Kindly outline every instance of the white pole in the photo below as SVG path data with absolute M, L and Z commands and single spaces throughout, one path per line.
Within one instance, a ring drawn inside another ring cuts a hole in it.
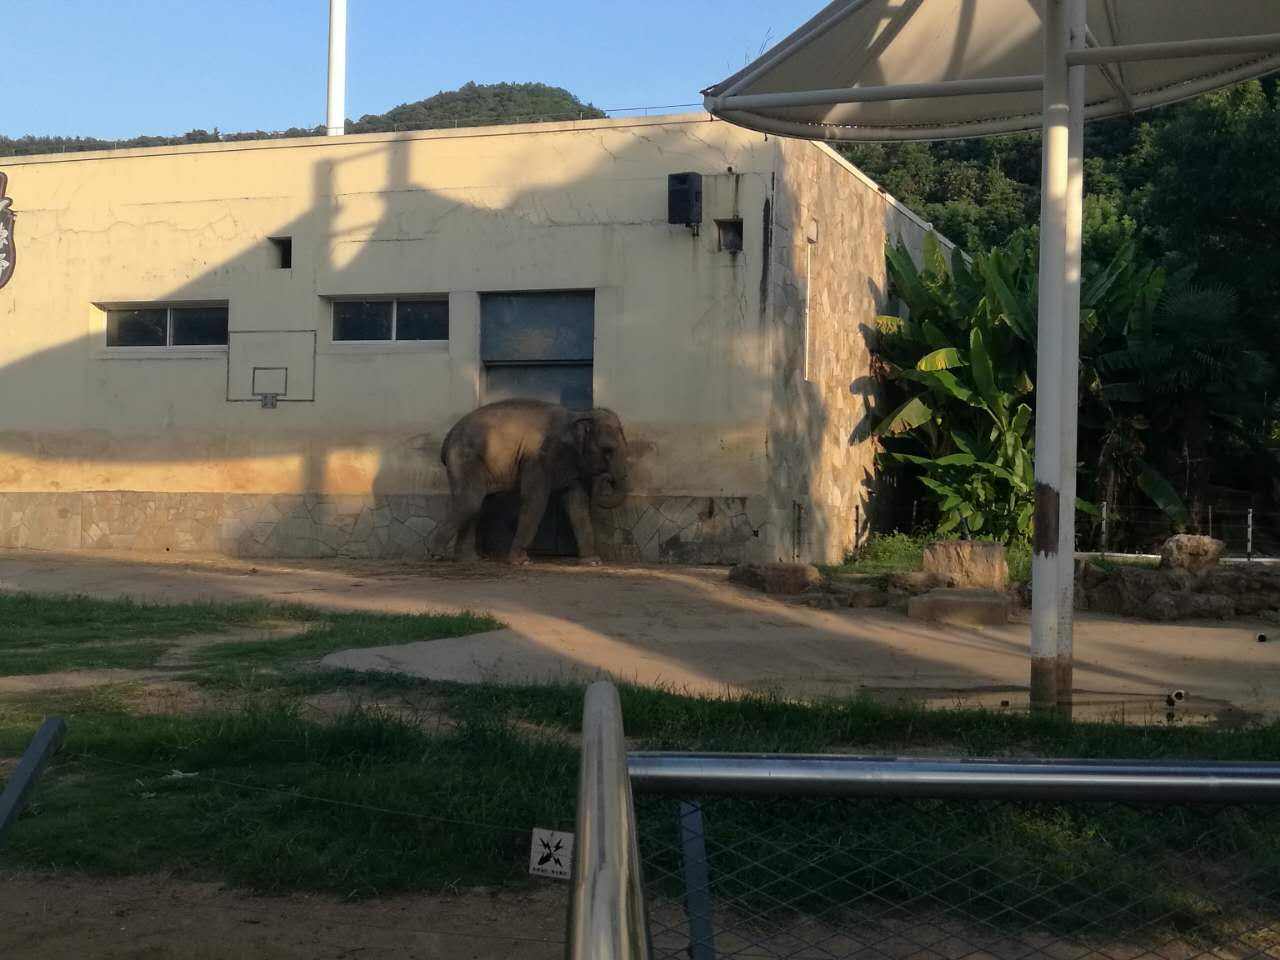
M 1062 463 L 1061 411 L 1063 394 L 1061 351 L 1063 340 L 1069 174 L 1069 83 L 1065 57 L 1069 43 L 1068 3 L 1079 0 L 1046 0 L 1044 19 L 1043 147 L 1036 394 L 1035 464 L 1036 498 L 1033 545 L 1030 700 L 1033 711 L 1056 710 L 1057 693 L 1059 542 Z
M 330 0 L 326 134 L 330 136 L 342 136 L 345 132 L 345 117 L 347 0 Z
M 1076 472 L 1077 451 L 1080 317 L 1081 302 L 1084 151 L 1084 109 L 1086 72 L 1084 66 L 1069 67 L 1068 83 L 1069 105 L 1069 153 L 1065 240 L 1065 262 L 1062 343 L 1061 469 L 1058 556 L 1056 689 L 1059 709 L 1070 716 L 1073 695 L 1073 647 Z M 1066 0 L 1070 49 L 1084 49 L 1087 42 L 1086 10 L 1084 0 Z

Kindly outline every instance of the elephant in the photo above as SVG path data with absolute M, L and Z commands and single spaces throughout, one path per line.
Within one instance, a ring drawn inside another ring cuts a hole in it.
M 527 550 L 537 531 L 551 495 L 559 494 L 563 499 L 583 563 L 599 565 L 590 516 L 591 503 L 609 510 L 621 505 L 627 494 L 627 444 L 619 418 L 608 409 L 575 410 L 534 399 L 508 399 L 484 405 L 462 417 L 445 436 L 440 454 L 450 485 L 451 505 L 449 515 L 436 530 L 431 541 L 431 555 L 443 559 L 452 540 L 457 559 L 476 559 L 476 522 L 486 495 L 517 490 L 520 502 L 517 527 L 508 560 L 515 565 L 529 562 Z

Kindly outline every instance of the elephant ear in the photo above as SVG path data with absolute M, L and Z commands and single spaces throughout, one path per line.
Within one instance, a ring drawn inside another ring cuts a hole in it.
M 595 427 L 594 418 L 590 415 L 575 417 L 573 424 L 576 448 L 580 454 L 585 455 L 588 451 Z

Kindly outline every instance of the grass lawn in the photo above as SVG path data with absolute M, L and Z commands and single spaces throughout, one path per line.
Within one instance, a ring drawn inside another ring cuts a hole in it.
M 21 594 L 0 594 L 0 676 L 93 668 L 152 668 L 180 637 L 237 631 L 251 633 L 292 626 L 302 629 L 298 635 L 270 643 L 255 639 L 202 644 L 192 655 L 203 662 L 259 666 L 315 660 L 335 650 L 436 639 L 495 629 L 501 625 L 490 617 L 473 614 L 400 616 L 326 612 L 306 607 L 261 602 L 154 604 L 131 601 Z
M 298 637 L 208 644 L 169 676 L 192 683 L 208 701 L 184 712 L 141 711 L 140 684 L 0 697 L 0 756 L 17 756 L 43 716 L 57 711 L 68 719 L 68 739 L 0 856 L 0 866 L 72 869 L 104 874 L 160 871 L 227 882 L 259 892 L 318 890 L 352 896 L 516 882 L 525 877 L 530 827 L 573 828 L 581 687 L 463 685 L 318 669 L 317 658 L 342 646 L 406 642 L 491 628 L 495 622 L 480 615 L 387 617 L 257 605 L 153 608 L 120 602 L 21 598 L 27 609 L 47 622 L 65 663 L 84 645 L 137 644 L 130 636 L 179 637 L 184 630 L 305 623 Z M 1051 881 L 1037 901 L 1056 925 L 1069 921 L 1068 900 L 1126 877 L 1145 883 L 1143 899 L 1195 926 L 1216 909 L 1212 896 L 1187 901 L 1173 845 L 1138 862 L 1124 838 L 1201 837 L 1207 832 L 1175 808 L 1156 812 L 1117 807 L 1032 806 L 878 802 L 847 809 L 793 802 L 771 806 L 721 802 L 711 815 L 720 830 L 765 832 L 784 812 L 810 842 L 794 855 L 836 857 L 824 867 L 855 877 L 861 843 L 904 844 L 914 866 L 885 859 L 881 873 L 900 872 L 889 901 L 903 903 L 939 892 L 938 879 L 979 863 L 1009 875 L 1043 868 Z M 620 690 L 628 736 L 645 748 L 710 750 L 1122 758 L 1280 759 L 1280 723 L 1230 729 L 1082 724 L 979 711 L 919 711 L 852 699 L 804 705 L 762 695 L 727 702 L 625 686 Z M 1264 869 L 1280 877 L 1280 819 L 1267 815 L 1233 822 L 1235 844 L 1221 853 L 1238 872 Z M 674 827 L 669 801 L 642 799 L 642 832 L 651 838 Z M 322 716 L 304 709 L 308 697 L 349 705 Z M 1000 897 L 986 898 L 991 920 L 1000 912 Z M 59 617 L 62 601 L 82 616 Z M 1280 904 L 1280 881 L 1265 893 Z M 971 859 L 958 862 L 960 838 Z M 22 647 L 36 646 L 33 627 Z

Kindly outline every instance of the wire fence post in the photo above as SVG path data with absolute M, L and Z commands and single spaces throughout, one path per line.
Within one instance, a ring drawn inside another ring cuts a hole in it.
M 1109 508 L 1108 502 L 1104 500 L 1101 505 L 1101 536 L 1100 553 L 1101 557 L 1105 559 L 1108 543 L 1108 530 Z
M 1253 553 L 1253 516 L 1254 512 L 1252 507 L 1247 509 L 1246 532 L 1246 557 L 1248 561 L 1252 561 Z
M 1211 504 L 1207 507 L 1207 535 L 1212 538 L 1213 535 L 1213 508 Z

